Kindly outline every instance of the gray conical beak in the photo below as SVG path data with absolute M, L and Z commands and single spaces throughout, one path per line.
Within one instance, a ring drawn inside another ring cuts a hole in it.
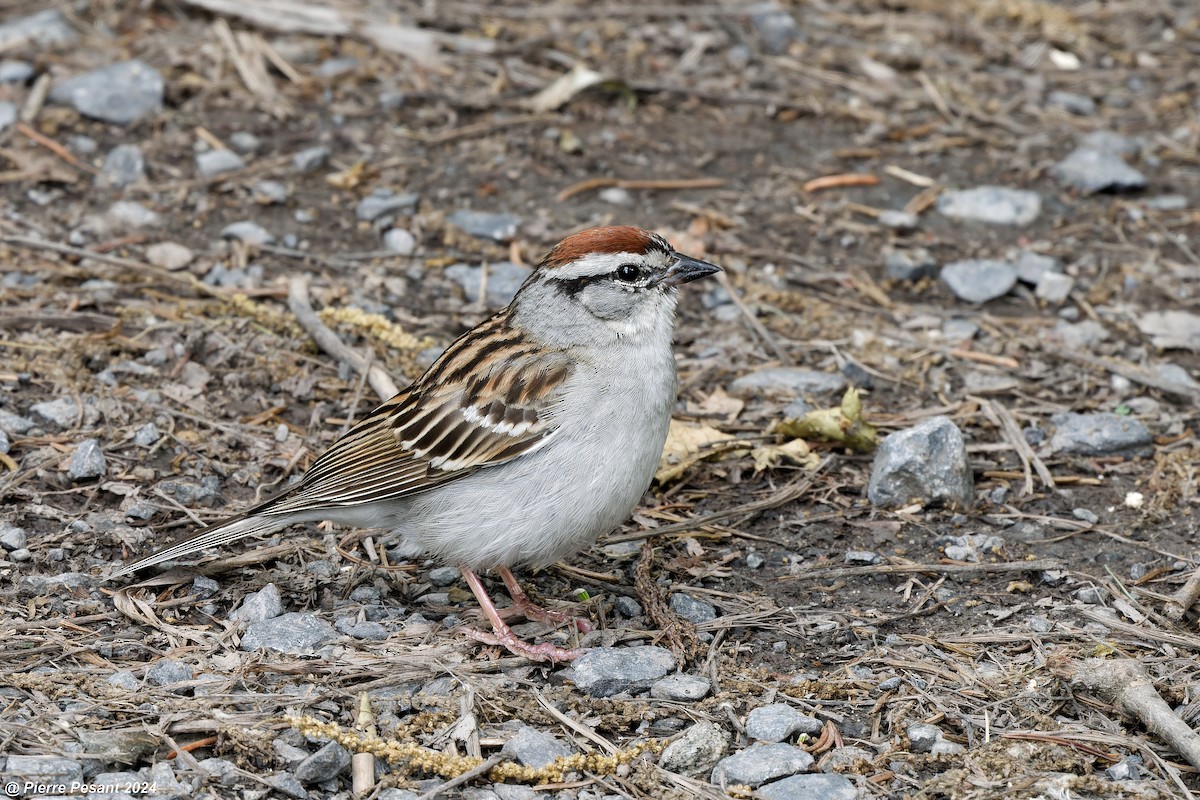
M 667 286 L 676 286 L 696 280 L 722 271 L 720 267 L 710 263 L 684 255 L 676 255 L 675 261 L 666 272 L 659 282 Z

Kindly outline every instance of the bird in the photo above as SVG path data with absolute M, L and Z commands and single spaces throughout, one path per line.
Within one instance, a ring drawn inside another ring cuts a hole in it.
M 415 382 L 375 408 L 318 457 L 299 481 L 278 495 L 109 574 L 112 579 L 255 535 L 272 533 L 297 523 L 325 521 L 361 528 L 390 528 L 408 549 L 458 567 L 493 631 L 466 630 L 469 636 L 537 662 L 568 662 L 584 651 L 521 640 L 502 619 L 478 574 L 491 570 L 500 576 L 516 608 L 529 620 L 573 623 L 585 633 L 591 624 L 535 605 L 514 577 L 513 568 L 543 568 L 585 548 L 626 520 L 649 487 L 662 454 L 678 390 L 673 338 L 679 286 L 722 271 L 717 265 L 678 253 L 661 235 L 629 225 L 583 229 L 561 240 L 542 258 L 505 308 L 455 339 Z

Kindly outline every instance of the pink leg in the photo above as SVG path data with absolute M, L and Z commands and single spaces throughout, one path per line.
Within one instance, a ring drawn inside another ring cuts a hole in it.
M 490 634 L 470 629 L 463 629 L 464 633 L 469 637 L 488 644 L 504 647 L 515 655 L 523 656 L 535 661 L 564 662 L 573 660 L 581 655 L 583 651 L 577 649 L 569 650 L 559 648 L 549 643 L 531 644 L 517 637 L 502 619 L 478 577 L 473 571 L 460 566 L 462 574 L 478 601 L 484 614 L 492 624 L 494 633 Z
M 550 623 L 572 623 L 579 632 L 586 633 L 592 631 L 592 625 L 586 619 L 576 618 L 568 614 L 543 608 L 534 603 L 527 595 L 510 569 L 506 567 L 497 567 L 496 570 L 500 575 L 513 601 L 513 605 L 523 613 L 528 619 Z

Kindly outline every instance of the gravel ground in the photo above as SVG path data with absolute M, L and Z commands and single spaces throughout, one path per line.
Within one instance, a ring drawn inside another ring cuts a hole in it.
M 641 5 L 607 3 L 290 3 L 283 1 L 11 2 L 0 10 L 0 761 L 8 795 L 347 798 L 766 798 L 1190 797 L 1200 789 L 1195 596 L 1200 324 L 1200 100 L 1200 12 L 1183 0 L 1096 3 L 1023 0 Z M 662 472 L 630 522 L 590 550 L 526 579 L 536 598 L 595 622 L 587 636 L 526 622 L 522 635 L 588 650 L 569 667 L 532 664 L 462 635 L 483 623 L 457 569 L 406 557 L 383 532 L 306 525 L 191 562 L 137 584 L 103 581 L 104 573 L 286 485 L 377 399 L 368 362 L 403 386 L 459 334 L 505 304 L 546 249 L 572 230 L 603 223 L 638 224 L 727 269 L 724 281 L 686 290 L 676 339 L 682 390 Z M 320 319 L 358 354 L 350 361 L 321 352 L 288 303 L 301 285 Z

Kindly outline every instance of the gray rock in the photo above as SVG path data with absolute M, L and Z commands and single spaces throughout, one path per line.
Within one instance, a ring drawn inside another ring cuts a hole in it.
M 161 481 L 156 488 L 164 494 L 175 499 L 182 505 L 192 507 L 211 503 L 217 499 L 220 487 L 219 477 L 213 475 L 204 477 L 198 482 L 194 480 L 185 478 Z
M 595 648 L 586 652 L 573 662 L 574 682 L 579 689 L 594 697 L 608 697 L 621 692 L 635 692 L 648 688 L 652 683 L 675 670 L 675 660 L 669 650 L 651 645 L 621 648 Z
M 878 218 L 878 223 L 884 227 L 896 230 L 905 231 L 909 231 L 918 227 L 919 223 L 919 218 L 915 214 L 906 211 L 889 209 L 881 212 Z
M 7 101 L 0 101 L 0 131 L 3 131 L 17 121 L 18 115 L 18 109 L 14 103 Z
M 914 723 L 908 727 L 906 732 L 910 741 L 910 751 L 916 753 L 928 753 L 933 748 L 934 744 L 943 737 L 941 730 L 935 725 L 920 723 Z
M 102 764 L 134 764 L 155 751 L 159 742 L 155 736 L 147 731 L 138 729 L 124 730 L 77 730 L 75 734 L 86 757 Z M 139 780 L 137 773 L 107 773 L 111 775 L 132 775 L 134 783 Z M 102 774 L 93 778 L 94 783 L 101 784 L 106 782 Z
M 228 172 L 235 172 L 245 168 L 245 163 L 241 156 L 232 150 L 226 149 L 214 149 L 196 155 L 195 159 L 198 171 L 202 177 L 213 177 Z
M 1002 296 L 1012 289 L 1017 281 L 1017 270 L 1007 262 L 985 259 L 970 259 L 953 262 L 944 266 L 940 274 L 941 279 L 958 298 L 973 303 L 983 303 Z
M 747 736 L 759 741 L 771 743 L 784 741 L 797 734 L 805 734 L 814 735 L 819 734 L 823 727 L 822 723 L 814 717 L 802 713 L 789 704 L 779 703 L 753 709 L 748 714 L 745 725 Z
M 858 790 L 853 782 L 844 775 L 819 773 L 794 776 L 762 786 L 753 793 L 752 797 L 758 800 L 857 800 L 865 795 Z
M 374 621 L 352 622 L 340 620 L 335 623 L 335 628 L 343 634 L 359 640 L 382 641 L 388 638 L 389 632 L 381 623 Z
M 635 599 L 624 596 L 617 596 L 614 601 L 614 608 L 618 613 L 627 618 L 632 618 L 641 616 L 644 612 L 642 606 Z
M 1053 335 L 1070 348 L 1078 350 L 1086 350 L 1108 338 L 1108 331 L 1100 321 L 1086 319 L 1074 324 L 1061 320 L 1057 321 Z
M 10 412 L 0 409 L 0 429 L 13 436 L 19 436 L 23 435 L 35 427 L 37 423 L 32 420 Z
M 362 221 L 373 221 L 381 217 L 399 212 L 409 212 L 414 211 L 420 196 L 414 193 L 398 194 L 388 188 L 380 188 L 360 200 L 356 207 L 356 218 Z
M 88 218 L 88 226 L 97 233 L 105 234 L 157 226 L 161 221 L 160 215 L 156 212 L 139 203 L 131 201 L 118 201 L 110 206 L 107 211 L 100 215 L 94 215 Z
M 259 224 L 251 220 L 243 220 L 231 224 L 222 229 L 221 234 L 222 238 L 239 240 L 251 244 L 270 244 L 275 241 L 275 237 Z
M 192 589 L 192 593 L 201 599 L 213 596 L 220 588 L 220 584 L 215 580 L 206 576 L 196 576 L 193 580 Z
M 293 165 L 296 170 L 302 173 L 310 173 L 323 168 L 328 162 L 332 152 L 327 146 L 319 145 L 299 151 L 293 155 Z
M 853 550 L 849 550 L 845 552 L 843 559 L 844 563 L 849 564 L 873 565 L 882 563 L 884 559 L 880 554 L 872 551 Z
M 29 43 L 36 44 L 47 48 L 71 43 L 77 39 L 77 34 L 57 8 L 38 12 L 8 21 L 0 26 L 0 52 L 10 51 Z
M 442 587 L 449 586 L 457 582 L 461 576 L 459 569 L 451 566 L 442 566 L 430 570 L 428 574 L 429 581 L 434 585 Z
M 5 59 L 0 62 L 0 83 L 24 83 L 32 79 L 35 73 L 34 65 L 28 62 L 16 60 Z
M 7 524 L 4 524 L 0 526 L 0 547 L 10 551 L 25 548 L 28 542 L 28 538 L 25 529 Z
M 4 768 L 5 777 L 10 780 L 18 778 L 38 784 L 65 784 L 81 783 L 83 778 L 83 767 L 79 761 L 54 755 L 14 755 L 7 755 L 7 762 Z M 23 796 L 19 789 L 15 796 Z
M 962 433 L 948 417 L 936 416 L 908 429 L 894 433 L 885 438 L 876 452 L 867 491 L 869 499 L 874 505 L 892 507 L 905 505 L 916 499 L 926 503 L 947 504 L 969 509 L 974 497 L 973 476 Z
M 164 93 L 164 81 L 159 71 L 137 59 L 115 64 L 59 82 L 50 90 L 50 99 L 55 102 L 70 104 L 80 113 L 91 118 L 122 125 L 131 123 L 162 108 Z
M 351 754 L 341 745 L 336 742 L 329 742 L 294 768 L 293 773 L 296 779 L 306 784 L 327 780 L 336 777 L 350 766 L 351 760 Z
M 301 783 L 292 773 L 280 772 L 261 778 L 265 783 L 282 795 L 300 800 L 305 800 L 310 796 Z
M 501 752 L 510 758 L 524 765 L 535 769 L 548 765 L 558 758 L 570 755 L 572 751 L 568 746 L 551 735 L 528 726 L 522 726 L 516 734 L 503 745 Z
M 1066 413 L 1054 415 L 1051 419 L 1056 428 L 1049 444 L 1051 452 L 1092 456 L 1147 456 L 1153 454 L 1153 440 L 1150 432 L 1143 423 L 1135 419 L 1104 412 L 1094 413 Z
M 814 758 L 804 750 L 788 744 L 778 743 L 750 747 L 735 754 L 724 758 L 713 768 L 709 781 L 721 787 L 742 783 L 753 788 L 773 780 L 808 770 L 814 762 Z
M 415 252 L 416 246 L 415 236 L 407 230 L 402 228 L 391 228 L 385 232 L 382 238 L 385 249 L 405 257 L 410 256 Z
M 1096 112 L 1096 102 L 1091 98 L 1077 93 L 1064 91 L 1053 91 L 1048 94 L 1046 102 L 1047 106 L 1060 108 L 1078 116 L 1090 116 Z
M 487 294 L 487 307 L 498 308 L 507 305 L 530 273 L 531 269 L 507 261 L 503 261 L 488 265 Z M 445 268 L 445 275 L 461 287 L 468 302 L 473 303 L 479 302 L 482 267 L 478 265 L 455 264 Z
M 694 624 L 701 624 L 715 619 L 717 615 L 715 607 L 708 603 L 694 598 L 684 593 L 677 592 L 672 594 L 669 600 L 669 606 L 675 613 Z
M 753 397 L 765 394 L 771 396 L 790 396 L 805 395 L 812 396 L 833 394 L 844 390 L 846 383 L 845 377 L 840 374 L 789 367 L 777 367 L 759 370 L 737 378 L 729 388 L 730 393 L 742 397 Z
M 80 416 L 80 405 L 71 397 L 62 397 L 54 400 L 37 403 L 30 407 L 30 412 L 34 418 L 46 424 L 50 424 L 62 429 L 69 429 L 75 425 Z
M 32 560 L 33 556 L 32 551 L 27 548 L 19 548 L 8 553 L 8 560 L 18 563 L 24 563 Z
M 290 192 L 287 186 L 278 181 L 270 180 L 260 180 L 255 183 L 253 187 L 254 201 L 261 205 L 283 204 L 287 202 Z
M 127 670 L 118 670 L 106 679 L 106 683 L 130 691 L 135 691 L 139 689 L 140 683 L 131 671 Z
M 653 683 L 650 688 L 650 694 L 652 698 L 685 702 L 696 701 L 706 697 L 711 688 L 710 682 L 702 677 L 676 673 L 663 678 Z
M 1136 781 L 1142 778 L 1140 768 L 1143 764 L 1142 758 L 1138 756 L 1126 756 L 1112 766 L 1104 770 L 1105 777 L 1112 781 Z
M 1061 273 L 1048 273 L 1039 281 L 1035 290 L 1035 296 L 1040 299 L 1052 304 L 1059 305 L 1065 302 L 1074 286 L 1074 278 Z
M 0 454 L 7 454 L 10 452 L 11 446 L 9 438 L 6 432 L 0 427 Z
M 251 154 L 257 151 L 261 145 L 259 137 L 252 133 L 247 131 L 236 131 L 228 136 L 228 141 L 231 147 L 237 151 L 244 154 Z
M 926 248 L 903 249 L 887 247 L 883 250 L 885 274 L 889 279 L 905 281 L 915 281 L 925 277 L 931 277 L 937 274 L 937 261 Z
M 626 189 L 619 187 L 610 187 L 599 192 L 598 195 L 599 199 L 610 204 L 620 206 L 628 206 L 632 204 L 633 200 L 632 194 Z
M 1183 210 L 1189 207 L 1189 201 L 1186 195 L 1172 194 L 1167 194 L 1154 197 L 1145 198 L 1142 203 L 1147 209 L 1163 211 L 1176 211 Z
M 338 57 L 325 60 L 313 70 L 312 74 L 315 78 L 328 80 L 356 72 L 360 65 L 359 59 L 352 57 Z
M 293 655 L 310 654 L 318 648 L 336 639 L 337 634 L 334 628 L 328 623 L 311 614 L 292 612 L 277 617 L 253 623 L 247 629 L 241 640 L 241 648 L 246 651 L 262 649 Z
M 407 790 L 392 788 L 388 788 L 380 792 L 378 796 L 378 800 L 420 800 L 420 796 L 414 792 Z
M 106 472 L 106 460 L 99 443 L 96 439 L 86 439 L 79 443 L 69 461 L 67 465 L 67 475 L 73 481 L 81 481 L 102 478 Z
M 1086 194 L 1092 194 L 1104 191 L 1119 192 L 1143 189 L 1147 184 L 1147 179 L 1141 172 L 1127 164 L 1118 153 L 1086 147 L 1079 147 L 1051 168 L 1051 175 L 1065 185 L 1078 189 Z
M 1041 207 L 1040 195 L 1032 191 L 1012 189 L 1007 187 L 986 185 L 964 190 L 943 192 L 938 198 L 937 209 L 940 213 L 951 218 L 976 221 L 992 224 L 1024 226 L 1034 221 L 1040 213 Z
M 1097 130 L 1085 134 L 1079 141 L 1079 147 L 1107 152 L 1125 156 L 1137 156 L 1143 148 L 1143 143 L 1139 138 L 1130 137 L 1108 130 Z
M 765 565 L 766 560 L 760 553 L 752 552 L 745 555 L 745 563 L 748 569 L 759 570 Z
M 702 721 L 693 725 L 679 738 L 667 745 L 660 756 L 659 766 L 668 771 L 688 776 L 695 777 L 709 773 L 725 753 L 728 746 L 728 734 L 718 725 L 709 721 Z
M 177 271 L 185 268 L 193 261 L 195 254 L 191 249 L 181 244 L 171 241 L 163 241 L 150 245 L 146 250 L 146 258 L 149 263 L 169 271 Z
M 1090 510 L 1082 507 L 1072 509 L 1072 513 L 1075 518 L 1090 524 L 1096 524 L 1099 520 L 1098 516 Z
M 761 39 L 764 48 L 769 54 L 780 55 L 789 51 L 791 44 L 804 38 L 802 31 L 795 19 L 790 13 L 775 2 L 768 2 L 758 6 L 761 10 L 751 15 L 751 23 Z
M 243 622 L 250 624 L 276 618 L 284 613 L 284 608 L 280 592 L 274 583 L 269 583 L 260 590 L 245 596 L 240 607 L 232 611 L 227 615 L 230 622 Z
M 162 659 L 149 667 L 146 672 L 146 678 L 147 682 L 157 686 L 169 687 L 179 683 L 192 680 L 194 676 L 193 667 L 185 662 L 173 659 Z
M 458 210 L 447 216 L 447 221 L 470 235 L 500 242 L 511 241 L 516 235 L 520 220 L 517 216 L 509 214 L 484 212 L 468 210 Z
M 145 165 L 144 158 L 140 149 L 137 145 L 129 144 L 123 144 L 115 147 L 107 154 L 99 174 L 95 180 L 98 185 L 114 187 L 122 187 L 136 183 L 145 177 Z
M 1010 254 L 1009 258 L 1016 270 L 1018 279 L 1022 282 L 1030 285 L 1037 286 L 1045 275 L 1053 273 L 1062 273 L 1061 263 L 1055 258 L 1031 251 L 1022 249 L 1014 254 Z

